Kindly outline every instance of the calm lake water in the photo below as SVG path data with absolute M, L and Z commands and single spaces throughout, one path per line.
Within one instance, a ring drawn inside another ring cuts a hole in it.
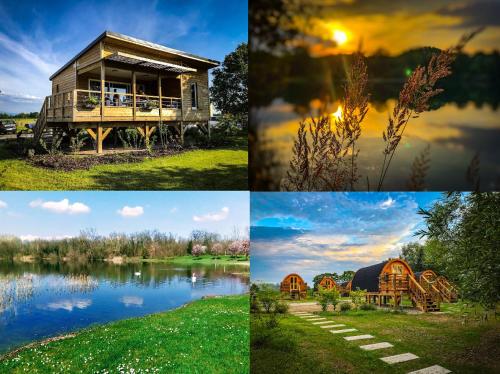
M 444 191 L 451 188 L 459 190 L 469 190 L 473 187 L 466 179 L 467 168 L 475 155 L 479 154 L 480 168 L 480 186 L 482 190 L 493 190 L 498 183 L 500 172 L 500 148 L 497 143 L 500 138 L 500 120 L 498 111 L 488 104 L 478 106 L 471 102 L 464 104 L 448 102 L 436 110 L 424 113 L 418 118 L 410 121 L 387 176 L 384 185 L 384 190 L 405 190 L 409 178 L 411 166 L 415 158 L 429 145 L 430 149 L 430 166 L 426 179 L 426 189 Z M 258 108 L 252 112 L 259 134 L 259 151 L 264 152 L 261 158 L 269 163 L 263 166 L 272 180 L 270 189 L 277 189 L 281 178 L 285 175 L 292 153 L 293 142 L 296 136 L 300 120 L 317 114 L 314 109 L 315 101 L 310 101 L 308 110 L 300 109 L 281 98 L 275 98 L 269 106 Z M 370 103 L 369 111 L 362 125 L 362 134 L 358 143 L 360 151 L 358 163 L 359 172 L 362 176 L 356 190 L 367 190 L 367 176 L 373 189 L 378 179 L 383 158 L 382 150 L 384 146 L 381 132 L 386 128 L 388 115 L 396 103 L 393 98 L 381 103 Z M 337 112 L 340 102 L 332 102 L 329 108 L 332 113 Z
M 82 265 L 70 264 L 12 264 L 0 263 L 0 353 L 4 353 L 15 347 L 37 340 L 77 330 L 95 323 L 103 323 L 172 309 L 207 295 L 218 295 L 241 294 L 248 290 L 249 277 L 243 273 L 248 271 L 248 267 L 235 265 L 198 265 L 190 266 L 167 264 L 136 264 L 116 265 L 100 263 Z M 198 280 L 193 284 L 190 277 L 194 271 Z

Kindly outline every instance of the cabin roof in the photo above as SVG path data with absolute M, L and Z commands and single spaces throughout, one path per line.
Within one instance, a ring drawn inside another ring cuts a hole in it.
M 346 281 L 344 282 L 343 282 L 339 284 L 340 286 L 345 288 L 346 287 L 348 286 L 349 282 L 350 281 Z
M 366 290 L 369 292 L 377 292 L 379 287 L 379 277 L 384 267 L 389 261 L 385 261 L 380 263 L 363 268 L 359 269 L 355 274 L 351 284 L 351 289 L 355 291 L 358 286 L 360 290 Z
M 186 52 L 167 47 L 162 45 L 114 32 L 106 30 L 101 34 L 81 51 L 59 69 L 49 78 L 51 80 L 94 46 L 102 40 L 107 37 L 114 39 L 120 40 L 152 49 L 159 50 L 188 59 L 197 61 L 208 65 L 211 67 L 215 67 L 219 65 L 219 61 L 206 58 Z

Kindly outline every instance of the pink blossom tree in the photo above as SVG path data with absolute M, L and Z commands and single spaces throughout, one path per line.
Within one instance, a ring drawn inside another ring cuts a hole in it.
M 215 243 L 212 247 L 212 253 L 217 256 L 223 255 L 224 253 L 224 246 L 220 243 Z
M 206 252 L 206 247 L 199 244 L 195 244 L 192 249 L 192 255 L 196 257 L 198 257 Z

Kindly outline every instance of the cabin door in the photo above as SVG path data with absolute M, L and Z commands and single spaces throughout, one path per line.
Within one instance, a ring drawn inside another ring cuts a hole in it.
M 298 278 L 296 276 L 292 276 L 290 279 L 290 287 L 291 291 L 299 290 L 298 289 Z

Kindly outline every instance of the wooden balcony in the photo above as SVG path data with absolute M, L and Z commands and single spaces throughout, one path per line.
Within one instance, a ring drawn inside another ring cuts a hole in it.
M 121 122 L 170 121 L 179 121 L 183 119 L 182 102 L 181 98 L 150 95 L 144 95 L 125 93 L 115 93 L 77 89 L 71 91 L 57 94 L 47 97 L 47 122 Z

